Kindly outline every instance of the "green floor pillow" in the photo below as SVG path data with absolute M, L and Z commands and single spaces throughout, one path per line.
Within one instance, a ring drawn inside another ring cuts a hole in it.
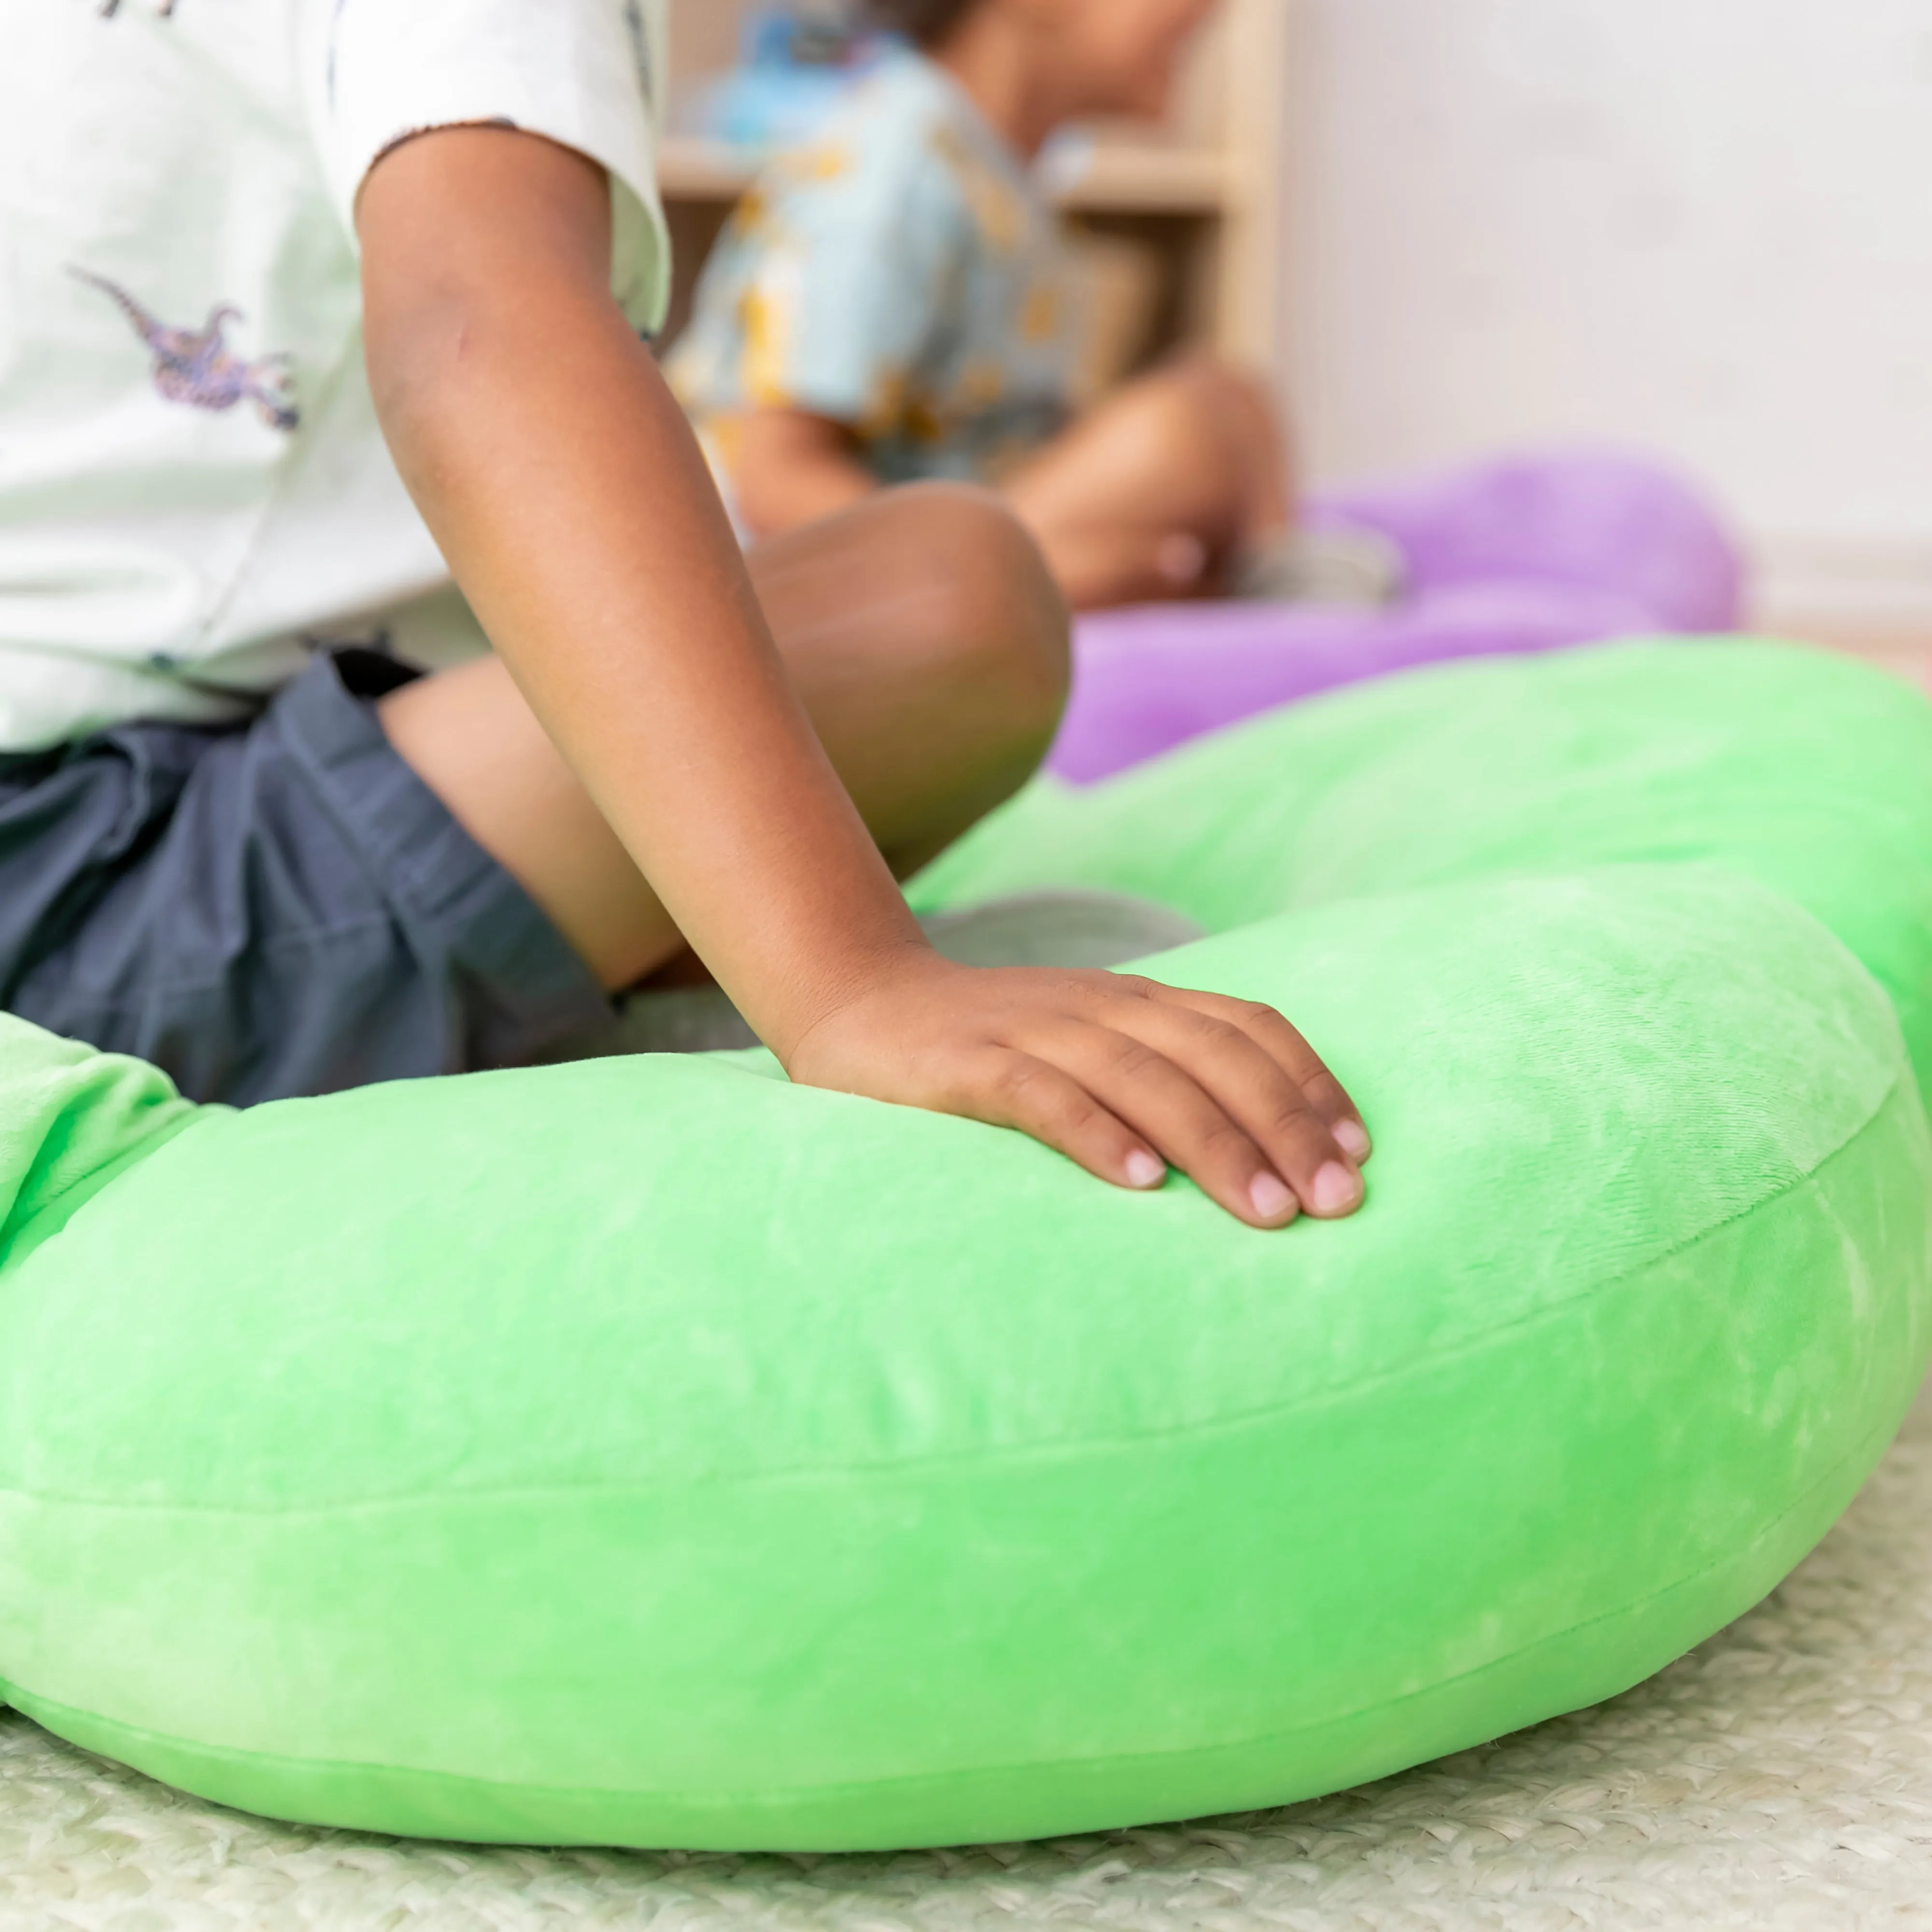
M 1068 881 L 1161 899 L 1214 931 L 1361 896 L 1612 862 L 1712 861 L 1768 884 L 1814 913 L 1859 956 L 1898 1006 L 1922 1080 L 1932 1093 L 1932 708 L 1879 673 L 1804 650 L 1740 643 L 1610 646 L 1536 663 L 1479 660 L 1388 679 L 1235 728 L 1090 790 L 1039 782 L 922 877 L 914 895 L 924 910 Z
M 465 1839 L 807 1850 L 1009 1838 L 1274 1804 L 1380 1774 L 1619 1691 L 1739 1614 L 1790 1570 L 1855 1493 L 1906 1408 L 1932 1349 L 1932 1139 L 1893 1005 L 1932 964 L 1922 869 L 1932 846 L 1932 714 L 1911 694 L 1820 660 L 1683 646 L 1420 677 L 1263 723 L 1087 797 L 1031 796 L 926 882 L 933 901 L 1043 878 L 1162 892 L 1222 932 L 1154 970 L 1280 1004 L 1308 1030 L 1360 1099 L 1378 1138 L 1369 1207 L 1352 1222 L 1250 1233 L 1178 1182 L 1153 1197 L 1112 1192 L 1018 1136 L 787 1085 L 763 1056 L 655 1057 L 391 1087 L 238 1114 L 184 1107 L 157 1075 L 0 1020 L 0 1676 L 12 1702 L 63 1735 L 212 1798 L 290 1818 Z

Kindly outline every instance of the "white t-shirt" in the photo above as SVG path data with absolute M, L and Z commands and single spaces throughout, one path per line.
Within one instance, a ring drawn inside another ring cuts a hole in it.
M 0 77 L 0 749 L 38 748 L 136 716 L 210 722 L 235 718 L 298 670 L 318 644 L 382 630 L 400 655 L 434 662 L 481 646 L 434 542 L 401 486 L 376 422 L 363 362 L 353 202 L 369 167 L 407 134 L 438 126 L 505 122 L 571 146 L 605 166 L 614 184 L 613 290 L 637 326 L 656 328 L 666 303 L 670 254 L 652 171 L 653 75 L 662 74 L 661 0 L 32 0 L 10 8 Z

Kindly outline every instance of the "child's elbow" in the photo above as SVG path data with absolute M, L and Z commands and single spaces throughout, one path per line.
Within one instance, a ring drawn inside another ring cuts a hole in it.
M 740 522 L 750 536 L 760 539 L 772 538 L 812 520 L 809 514 L 800 514 L 797 492 L 784 465 L 760 460 L 743 460 L 737 466 L 733 478 L 735 505 Z
M 878 484 L 859 459 L 850 433 L 838 424 L 791 408 L 764 408 L 751 412 L 741 422 L 732 480 L 740 518 L 752 535 L 763 538 L 777 536 L 861 502 L 876 492 Z

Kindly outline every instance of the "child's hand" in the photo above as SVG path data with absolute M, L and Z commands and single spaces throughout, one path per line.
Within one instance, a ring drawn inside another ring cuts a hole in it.
M 526 839 L 562 902 L 603 904 L 607 826 L 666 919 L 634 914 L 603 970 L 614 986 L 668 925 L 703 958 L 746 1018 L 800 1082 L 1021 1128 L 1117 1186 L 1157 1186 L 1171 1162 L 1239 1220 L 1259 1228 L 1353 1211 L 1369 1142 L 1351 1102 L 1298 1034 L 1268 1008 L 1099 973 L 968 970 L 933 954 L 786 674 L 696 442 L 651 356 L 611 296 L 610 182 L 603 166 L 537 135 L 480 127 L 440 130 L 400 144 L 373 169 L 358 204 L 371 386 L 400 471 L 530 712 L 583 786 L 542 794 L 562 831 Z M 1032 579 L 1042 566 L 1016 556 L 999 567 Z
M 1300 1034 L 1268 1006 L 1103 972 L 967 968 L 914 953 L 903 967 L 814 1024 L 785 1056 L 794 1082 L 1018 1128 L 1061 1152 L 1101 1179 L 1133 1190 L 1156 1186 L 1177 1166 L 1232 1214 L 1257 1228 L 1280 1228 L 1304 1211 L 1328 1219 L 1352 1214 L 1364 1198 L 1359 1164 L 1370 1153 L 1370 1138 L 1351 1100 Z

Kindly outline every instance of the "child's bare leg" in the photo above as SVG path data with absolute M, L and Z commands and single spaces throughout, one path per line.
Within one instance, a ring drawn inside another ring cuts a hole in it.
M 856 509 L 760 547 L 749 558 L 753 583 L 788 665 L 830 755 L 887 857 L 903 876 L 934 855 L 1025 781 L 1048 748 L 1066 694 L 1068 662 L 1064 608 L 1032 542 L 997 500 L 973 490 L 932 485 L 881 494 Z M 685 950 L 675 926 L 525 704 L 501 662 L 488 658 L 408 687 L 383 702 L 382 718 L 393 744 L 475 838 L 524 885 L 607 986 L 616 991 L 634 984 Z
M 1079 610 L 1202 594 L 1218 589 L 1240 553 L 1282 535 L 1294 520 L 1289 457 L 1276 411 L 1263 386 L 1219 362 L 1202 356 L 1172 364 L 1132 384 L 1096 407 L 1009 480 L 1007 496 L 1039 540 L 1069 601 Z

